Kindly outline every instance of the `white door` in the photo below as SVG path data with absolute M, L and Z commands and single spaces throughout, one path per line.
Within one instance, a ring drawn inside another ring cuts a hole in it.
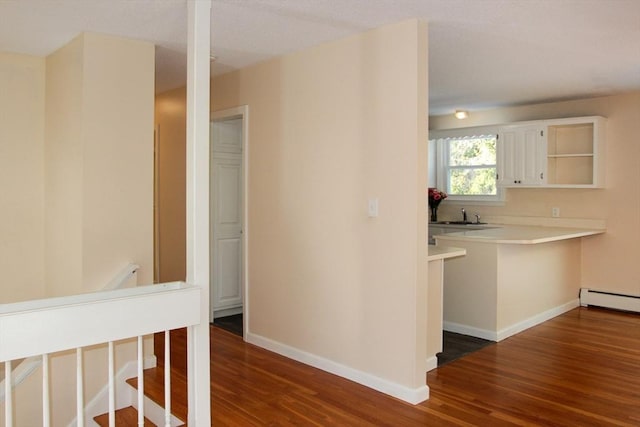
M 242 119 L 234 119 L 212 122 L 211 133 L 212 142 L 211 169 L 211 224 L 212 228 L 211 245 L 211 304 L 213 317 L 242 313 L 243 300 L 243 195 L 242 140 Z

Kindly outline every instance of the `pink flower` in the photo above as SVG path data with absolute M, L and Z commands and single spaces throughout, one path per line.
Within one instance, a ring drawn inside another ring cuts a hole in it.
M 430 187 L 428 190 L 429 205 L 432 206 L 436 206 L 443 200 L 448 197 L 446 193 L 436 188 Z

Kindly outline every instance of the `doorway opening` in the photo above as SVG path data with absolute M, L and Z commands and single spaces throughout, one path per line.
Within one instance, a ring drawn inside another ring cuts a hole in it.
M 210 285 L 210 323 L 217 323 L 216 319 L 242 316 L 243 332 L 248 324 L 247 286 L 246 225 L 246 181 L 246 162 L 248 118 L 248 107 L 244 106 L 237 108 L 212 113 L 210 128 Z

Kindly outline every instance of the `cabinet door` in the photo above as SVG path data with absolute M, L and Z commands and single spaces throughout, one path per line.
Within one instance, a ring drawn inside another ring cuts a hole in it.
M 498 186 L 506 187 L 516 185 L 518 179 L 517 172 L 516 143 L 517 137 L 515 129 L 506 129 L 499 132 L 497 145 L 498 155 L 498 159 L 497 172 L 498 170 L 497 183 Z
M 536 126 L 531 127 L 522 128 L 521 156 L 522 154 L 521 166 L 522 170 L 520 180 L 522 185 L 539 185 L 543 184 L 544 180 L 546 165 L 546 146 L 543 128 Z
M 545 149 L 543 128 L 539 126 L 511 126 L 501 129 L 498 140 L 498 184 L 503 187 L 511 187 L 541 185 L 544 181 L 546 163 L 545 158 Z

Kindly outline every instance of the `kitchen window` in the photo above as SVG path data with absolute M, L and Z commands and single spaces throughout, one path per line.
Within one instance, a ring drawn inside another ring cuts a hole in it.
M 434 186 L 447 192 L 449 196 L 448 200 L 498 202 L 503 200 L 502 190 L 497 185 L 497 128 L 493 127 L 470 128 L 431 132 L 430 136 L 437 136 L 430 140 L 430 156 L 434 156 L 430 162 L 430 168 L 435 169 L 435 173 L 430 173 L 431 180 L 428 186 Z M 432 184 L 435 177 L 435 185 Z

